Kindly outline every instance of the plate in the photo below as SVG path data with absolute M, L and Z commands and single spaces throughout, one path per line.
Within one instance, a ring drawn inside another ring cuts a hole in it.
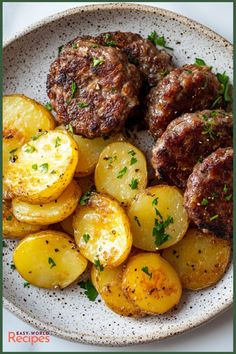
M 114 3 L 102 5 L 92 5 L 71 9 L 48 18 L 27 29 L 5 45 L 3 52 L 4 74 L 4 93 L 22 93 L 44 103 L 48 101 L 45 84 L 49 66 L 56 56 L 58 47 L 81 34 L 94 34 L 106 31 L 120 30 L 140 33 L 145 37 L 155 29 L 159 35 L 164 35 L 169 46 L 174 48 L 173 59 L 176 66 L 194 62 L 196 57 L 200 57 L 220 72 L 226 71 L 232 82 L 232 45 L 213 31 L 191 20 L 172 12 L 160 9 L 142 5 Z M 23 288 L 24 281 L 18 274 L 10 268 L 15 241 L 6 240 L 7 247 L 3 247 L 3 291 L 5 307 L 23 320 L 40 329 L 69 340 L 87 343 L 117 346 L 145 342 L 162 339 L 192 329 L 213 318 L 231 306 L 233 297 L 233 274 L 231 265 L 223 278 L 213 287 L 195 292 L 185 291 L 180 303 L 177 308 L 162 316 L 134 319 L 118 316 L 105 307 L 99 298 L 94 302 L 90 302 L 84 294 L 84 290 L 75 284 L 63 290 L 49 291 L 33 287 Z M 152 143 L 147 135 L 140 133 L 137 142 L 146 149 Z

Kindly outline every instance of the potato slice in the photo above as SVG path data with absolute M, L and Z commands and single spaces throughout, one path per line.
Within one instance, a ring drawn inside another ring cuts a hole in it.
M 52 130 L 54 131 L 44 132 L 34 137 L 26 144 L 22 146 L 18 154 L 17 160 L 8 167 L 6 175 L 6 182 L 8 187 L 16 198 L 34 204 L 48 203 L 57 198 L 65 189 L 72 180 L 78 160 L 78 149 L 76 144 L 70 135 L 58 130 Z
M 124 294 L 121 287 L 124 266 L 123 264 L 116 268 L 106 268 L 102 271 L 98 270 L 93 264 L 91 271 L 91 276 L 92 282 L 95 287 L 107 306 L 113 311 L 118 314 L 124 316 L 135 317 L 139 317 L 144 316 L 144 313 L 128 299 Z
M 18 221 L 14 216 L 13 214 L 11 202 L 6 200 L 7 201 L 3 201 L 3 234 L 4 238 L 14 239 L 15 238 L 22 238 L 30 234 L 35 233 L 39 231 L 47 228 L 47 226 L 34 225 Z
M 16 94 L 3 96 L 3 199 L 11 199 L 11 194 L 5 183 L 4 177 L 6 173 L 9 163 L 14 160 L 18 153 L 18 149 L 25 143 L 29 141 L 31 137 L 41 131 L 55 129 L 55 122 L 50 112 L 43 106 L 32 99 L 22 95 Z
M 138 248 L 149 251 L 152 251 L 169 247 L 174 244 L 180 241 L 186 232 L 188 227 L 188 217 L 183 205 L 183 196 L 180 190 L 175 187 L 164 185 L 159 185 L 148 188 L 137 195 L 128 208 L 127 212 L 130 220 L 133 237 L 133 245 Z
M 82 192 L 76 181 L 72 181 L 60 196 L 55 200 L 49 203 L 45 204 L 32 204 L 22 201 L 18 199 L 13 199 L 12 203 L 13 213 L 16 218 L 20 221 L 32 224 L 41 225 L 46 225 L 50 224 L 57 223 L 68 217 L 69 215 L 73 213 L 78 203 L 81 196 Z
M 182 293 L 182 289 L 180 280 L 177 274 L 170 264 L 158 254 L 154 253 L 141 253 L 130 258 L 123 275 L 122 288 L 125 294 L 134 304 L 147 313 L 154 314 L 163 314 L 178 304 Z
M 227 240 L 221 239 L 211 234 L 206 234 L 199 230 L 194 228 L 190 228 L 182 240 L 177 244 L 163 251 L 162 255 L 176 270 L 181 280 L 183 287 L 188 289 L 195 290 L 206 288 L 216 283 L 223 275 L 229 262 L 231 250 L 230 242 Z
M 18 271 L 23 278 L 31 284 L 39 287 L 51 289 L 60 288 L 65 288 L 76 280 L 85 270 L 87 266 L 87 260 L 81 255 L 73 241 L 69 236 L 64 233 L 57 231 L 48 230 L 26 237 L 19 243 L 14 252 L 13 257 L 13 261 Z
M 147 183 L 147 169 L 145 157 L 141 151 L 129 143 L 125 142 L 116 142 L 107 146 L 102 152 L 95 170 L 95 182 L 96 188 L 99 192 L 111 195 L 112 196 L 125 205 L 127 205 L 135 196 L 138 193 L 146 187 Z
M 63 230 L 68 234 L 72 236 L 74 236 L 73 222 L 74 214 L 73 212 L 71 215 L 70 215 L 66 218 L 60 222 L 60 224 Z
M 105 195 L 93 193 L 86 200 L 82 197 L 79 202 L 87 205 L 79 205 L 76 211 L 73 224 L 75 240 L 82 254 L 99 268 L 108 267 L 115 267 L 122 263 L 127 257 L 130 251 L 132 244 L 132 236 L 130 231 L 130 227 L 128 219 L 125 213 L 119 204 L 119 203 Z

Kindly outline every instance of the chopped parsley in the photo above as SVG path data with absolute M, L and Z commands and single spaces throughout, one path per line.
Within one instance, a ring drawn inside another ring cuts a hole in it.
M 204 206 L 208 205 L 209 202 L 207 198 L 203 198 L 201 202 L 201 205 Z
M 69 124 L 65 126 L 67 130 L 73 134 L 74 133 L 73 128 L 74 127 L 70 124 Z
M 161 246 L 164 243 L 170 239 L 171 239 L 171 236 L 165 232 L 165 230 L 172 222 L 173 224 L 173 217 L 169 216 L 168 216 L 166 220 L 163 220 L 163 218 L 158 209 L 155 207 L 155 211 L 156 217 L 154 221 L 153 233 L 152 234 L 155 239 L 155 243 L 157 247 Z M 155 198 L 152 203 L 153 206 L 155 206 L 158 204 L 158 198 Z
M 89 201 L 92 191 L 88 191 L 86 192 L 81 196 L 79 204 L 82 205 L 87 205 L 88 201 Z
M 40 132 L 37 134 L 32 136 L 32 140 L 35 141 L 36 140 L 43 135 L 47 134 L 49 132 L 45 131 L 42 131 L 44 132 Z
M 131 188 L 132 189 L 134 190 L 137 189 L 139 181 L 138 183 L 138 179 L 136 179 L 132 178 L 131 183 L 129 185 Z
M 132 156 L 135 156 L 136 154 L 137 153 L 133 150 L 129 150 L 128 153 L 129 154 Z
M 121 178 L 125 175 L 127 171 L 127 167 L 126 166 L 118 172 L 117 178 Z
M 158 204 L 158 197 L 156 198 L 152 201 L 152 205 L 154 206 Z
M 201 66 L 205 66 L 206 64 L 204 60 L 200 58 L 195 58 L 195 65 Z
M 100 57 L 101 58 L 93 57 L 93 67 L 96 67 L 103 64 L 105 62 L 104 58 Z
M 99 271 L 103 271 L 104 269 L 104 268 L 101 264 L 99 259 L 95 259 L 94 262 L 94 264 L 95 268 L 99 270 Z
M 50 269 L 51 269 L 56 266 L 56 264 L 52 258 L 50 257 L 49 256 L 48 261 L 49 265 L 51 265 Z
M 61 138 L 58 136 L 55 140 L 55 147 L 57 147 L 61 146 Z
M 138 216 L 134 216 L 134 219 L 137 223 L 140 228 L 141 224 L 139 220 Z
M 12 215 L 8 215 L 6 218 L 7 221 L 11 221 L 13 218 L 13 216 Z
M 220 216 L 217 214 L 215 215 L 211 217 L 210 216 L 210 221 L 212 221 L 218 218 Z
M 35 147 L 29 144 L 28 143 L 25 149 L 25 152 L 30 153 L 34 153 L 32 152 L 36 151 Z
M 89 240 L 90 238 L 90 235 L 89 234 L 85 234 L 84 233 L 83 238 L 86 244 Z
M 149 276 L 149 279 L 153 278 L 152 277 L 152 273 L 150 273 L 147 266 L 146 266 L 142 268 L 142 271 Z
M 49 110 L 50 111 L 52 111 L 52 107 L 51 102 L 50 104 L 49 102 L 45 104 L 45 108 Z
M 44 163 L 40 165 L 39 168 L 40 172 L 46 173 L 47 172 L 48 172 L 49 165 L 47 164 L 49 163 Z
M 88 298 L 91 301 L 95 301 L 98 295 L 98 293 L 96 289 L 93 285 L 91 281 L 92 280 L 89 280 L 85 281 L 81 281 L 79 284 L 81 288 L 86 290 L 85 293 L 85 294 Z
M 207 135 L 211 138 L 210 139 L 214 140 L 216 138 L 217 134 L 212 128 L 212 127 L 214 124 L 214 122 L 211 122 L 209 121 L 205 123 L 203 127 L 202 135 Z
M 33 164 L 32 167 L 33 170 L 38 170 L 38 165 L 37 164 Z
M 80 109 L 85 108 L 89 106 L 89 104 L 85 102 L 78 102 L 77 104 L 78 108 L 82 108 Z
M 130 165 L 132 165 L 136 163 L 137 162 L 137 158 L 135 157 L 131 157 Z
M 225 196 L 225 198 L 223 198 L 227 201 L 230 201 L 232 198 L 232 194 Z
M 223 189 L 224 193 L 227 193 L 228 189 L 226 184 L 224 184 L 224 188 Z
M 229 79 L 224 70 L 224 73 L 217 73 L 216 75 L 218 80 L 221 84 L 222 91 L 221 92 L 223 96 L 225 102 L 231 102 L 231 98 L 229 92 Z
M 155 45 L 157 45 L 165 48 L 171 50 L 173 50 L 173 48 L 166 46 L 166 41 L 164 37 L 165 36 L 158 36 L 156 31 L 152 31 L 150 35 L 148 35 L 148 40 L 149 40 Z
M 115 160 L 116 162 L 117 156 L 118 155 L 113 155 L 115 156 L 108 156 L 103 158 L 104 160 L 109 161 L 109 166 L 111 166 L 111 165 Z
M 71 90 L 72 94 L 71 93 L 71 98 L 74 98 L 75 94 L 77 90 L 77 85 L 75 81 L 73 81 L 71 86 Z
M 30 287 L 30 283 L 29 282 L 25 282 L 24 284 L 24 288 L 29 288 Z
M 78 47 L 77 43 L 72 43 L 72 47 L 73 49 L 77 49 Z

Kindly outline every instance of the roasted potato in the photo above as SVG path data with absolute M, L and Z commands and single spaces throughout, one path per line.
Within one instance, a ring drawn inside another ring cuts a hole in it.
M 30 234 L 32 234 L 47 228 L 47 226 L 35 225 L 30 224 L 18 221 L 14 216 L 13 213 L 12 208 L 11 201 L 5 200 L 7 201 L 3 201 L 3 209 L 2 207 L 3 215 L 3 234 L 4 238 L 8 238 L 12 239 L 17 238 L 22 238 Z
M 183 205 L 183 196 L 180 190 L 175 187 L 164 185 L 158 185 L 156 186 L 150 187 L 138 194 L 128 208 L 127 212 L 130 220 L 133 237 L 133 245 L 138 248 L 149 251 L 152 251 L 169 247 L 180 241 L 186 232 L 188 227 L 188 217 Z
M 25 96 L 17 94 L 3 96 L 3 199 L 11 199 L 11 194 L 5 183 L 4 177 L 6 173 L 8 166 L 18 155 L 18 150 L 22 145 L 30 140 L 33 135 L 45 130 L 51 130 L 55 128 L 55 123 L 52 115 L 45 107 L 33 100 Z
M 143 190 L 147 184 L 147 169 L 145 157 L 141 151 L 129 143 L 125 142 L 116 142 L 107 146 L 100 155 L 95 171 L 95 182 L 96 188 L 99 192 L 111 195 L 120 202 L 126 205 L 134 198 L 136 194 Z
M 100 269 L 107 266 L 110 267 L 115 267 L 121 264 L 127 257 L 130 251 L 132 244 L 132 236 L 130 231 L 130 227 L 128 219 L 125 213 L 118 202 L 105 195 L 93 193 L 85 199 L 82 197 L 79 205 L 76 211 L 73 224 L 75 241 L 82 254 Z
M 41 225 L 46 225 L 50 224 L 57 223 L 68 217 L 69 215 L 73 213 L 78 203 L 82 193 L 80 188 L 78 184 L 73 180 L 58 198 L 53 201 L 46 204 L 31 204 L 17 199 L 13 199 L 12 202 L 13 213 L 16 218 L 20 221 L 32 224 Z
M 144 313 L 127 298 L 124 294 L 121 287 L 124 266 L 123 264 L 115 268 L 106 268 L 102 271 L 100 271 L 93 265 L 91 272 L 91 276 L 92 282 L 95 287 L 107 306 L 116 313 L 123 316 L 136 317 L 144 316 Z
M 16 248 L 13 255 L 13 261 L 17 270 L 23 278 L 31 284 L 39 287 L 51 289 L 60 288 L 65 288 L 76 280 L 85 270 L 87 266 L 87 261 L 80 253 L 74 243 L 73 239 L 64 233 L 57 231 L 47 230 L 31 235 L 23 239 Z
M 158 254 L 154 253 L 140 253 L 140 254 L 130 257 L 123 274 L 122 285 L 123 290 L 128 299 L 129 299 L 144 312 L 152 314 L 163 314 L 178 304 L 182 293 L 182 288 L 180 280 L 177 274 L 170 264 Z
M 60 224 L 63 230 L 68 234 L 72 236 L 74 236 L 73 222 L 74 214 L 73 212 L 71 215 L 70 215 L 66 218 L 60 222 Z
M 199 230 L 194 228 L 190 228 L 182 240 L 177 244 L 163 251 L 162 256 L 174 267 L 180 278 L 184 288 L 195 290 L 206 288 L 216 283 L 223 275 L 229 262 L 231 250 L 230 243 L 228 240 L 221 239 L 211 234 L 206 234 Z
M 76 144 L 70 135 L 58 130 L 51 130 L 53 131 L 43 132 L 33 138 L 26 144 L 22 146 L 18 154 L 18 158 L 14 163 L 10 164 L 7 170 L 5 182 L 15 198 L 31 203 L 36 204 L 48 203 L 58 198 L 72 180 L 78 160 L 78 149 Z

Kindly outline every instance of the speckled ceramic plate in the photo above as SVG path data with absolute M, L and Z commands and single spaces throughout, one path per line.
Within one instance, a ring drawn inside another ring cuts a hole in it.
M 166 37 L 169 46 L 174 48 L 174 62 L 178 65 L 194 62 L 196 56 L 202 58 L 219 71 L 226 71 L 232 80 L 232 45 L 218 35 L 207 28 L 193 21 L 174 13 L 160 9 L 139 5 L 115 3 L 117 4 L 94 5 L 72 9 L 49 18 L 33 26 L 7 43 L 4 49 L 4 93 L 23 93 L 42 102 L 47 102 L 45 83 L 50 64 L 56 56 L 58 47 L 80 34 L 94 34 L 103 31 L 112 31 L 116 30 L 137 32 L 146 37 L 151 31 L 155 30 Z M 7 241 L 7 247 L 3 249 L 4 297 L 4 305 L 22 319 L 30 323 L 39 329 L 48 331 L 52 334 L 68 339 L 88 343 L 112 345 L 123 345 L 160 339 L 186 331 L 199 325 L 211 319 L 229 307 L 232 303 L 232 265 L 224 276 L 214 287 L 196 292 L 189 292 L 185 291 L 179 306 L 168 314 L 157 317 L 149 317 L 138 320 L 119 316 L 113 313 L 98 299 L 94 302 L 90 302 L 77 284 L 73 285 L 62 291 L 49 291 L 32 287 L 25 289 L 23 285 L 24 281 L 17 272 L 11 270 L 12 252 L 15 246 L 15 241 Z M 145 134 L 140 136 L 138 142 L 147 148 L 150 142 Z

